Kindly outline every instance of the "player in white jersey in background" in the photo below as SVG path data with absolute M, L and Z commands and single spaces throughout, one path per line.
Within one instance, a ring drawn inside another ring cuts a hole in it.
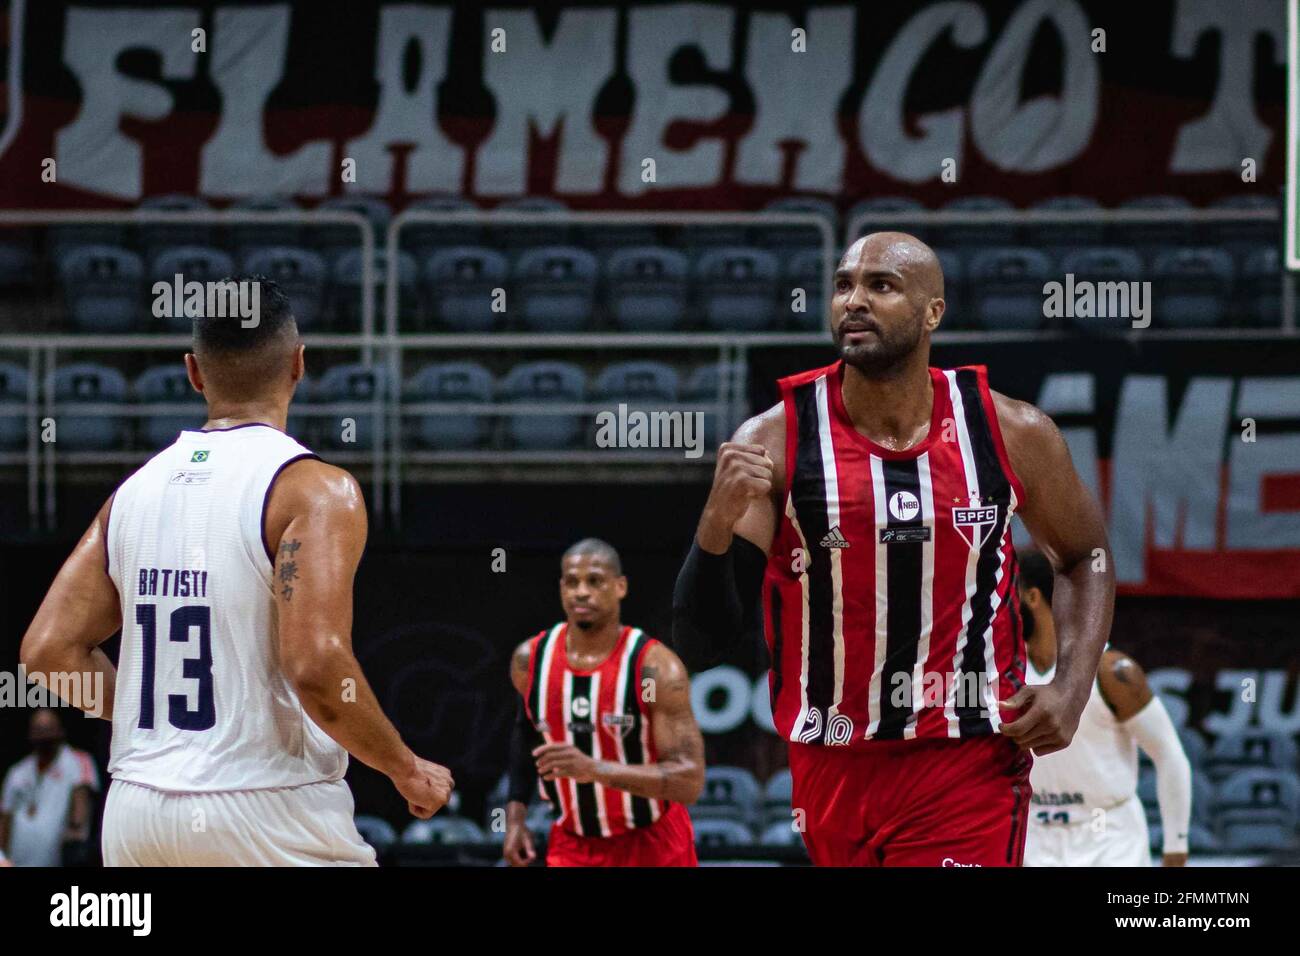
M 20 657 L 30 674 L 82 674 L 89 687 L 100 674 L 107 692 L 101 715 L 112 720 L 111 786 L 104 814 L 103 844 L 105 865 L 374 865 L 375 855 L 354 827 L 352 794 L 343 779 L 349 753 L 390 778 L 417 817 L 427 818 L 448 801 L 453 781 L 447 769 L 415 756 L 383 713 L 351 649 L 353 579 L 365 544 L 368 520 L 363 495 L 351 474 L 322 462 L 284 432 L 291 398 L 304 373 L 304 351 L 287 298 L 274 282 L 258 277 L 261 309 L 249 327 L 239 318 L 196 318 L 193 353 L 184 357 L 191 383 L 207 400 L 209 419 L 202 430 L 187 431 L 125 481 L 99 512 L 54 581 L 24 638 Z M 99 646 L 121 628 L 122 640 L 116 669 Z
M 1125 654 L 1107 647 L 1072 743 L 1063 750 L 1035 758 L 1030 777 L 1033 792 L 1024 861 L 1024 866 L 1150 866 L 1149 839 L 1144 810 L 1137 793 L 1138 746 L 1150 757 L 1156 769 L 1159 806 L 1163 830 L 1163 865 L 1186 865 L 1191 801 L 1191 768 L 1166 708 L 1150 689 L 1142 668 Z M 1028 657 L 1027 683 L 1042 684 L 1050 682 L 1056 665 L 1056 634 L 1051 605 L 1054 578 L 1051 566 L 1042 554 L 1030 550 L 1019 555 L 1019 600 Z

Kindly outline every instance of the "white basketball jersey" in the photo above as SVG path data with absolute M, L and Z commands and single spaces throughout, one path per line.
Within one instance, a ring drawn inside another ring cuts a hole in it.
M 113 495 L 106 535 L 108 571 L 121 596 L 123 625 L 117 677 L 109 771 L 113 777 L 163 790 L 198 792 L 290 787 L 343 777 L 348 754 L 308 717 L 279 665 L 272 547 L 264 540 L 264 511 L 274 477 L 290 462 L 315 455 L 273 426 L 253 424 L 209 431 L 183 431 L 175 442 L 130 476 Z
M 1035 756 L 1031 772 L 1033 819 L 1040 823 L 1065 823 L 1088 822 L 1094 808 L 1110 809 L 1135 795 L 1138 775 L 1137 742 L 1115 717 L 1102 698 L 1098 682 L 1095 678 L 1073 740 L 1066 749 L 1044 756 Z M 1050 682 L 1055 672 L 1055 665 L 1041 674 L 1028 659 L 1026 671 L 1027 684 L 1044 684 Z

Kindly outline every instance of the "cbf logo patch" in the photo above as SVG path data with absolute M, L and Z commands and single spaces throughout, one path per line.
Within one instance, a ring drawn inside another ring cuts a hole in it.
M 988 539 L 993 530 L 999 523 L 999 506 L 995 504 L 970 507 L 952 507 L 952 520 L 954 528 L 963 536 L 974 551 L 979 551 Z
M 200 463 L 207 462 L 210 454 L 210 450 L 197 450 L 192 453 L 191 462 L 194 463 Z

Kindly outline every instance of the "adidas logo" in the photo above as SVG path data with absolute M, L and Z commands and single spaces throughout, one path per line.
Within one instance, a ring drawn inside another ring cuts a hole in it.
M 851 545 L 841 534 L 838 526 L 834 526 L 828 532 L 820 541 L 821 546 L 827 548 L 847 548 Z

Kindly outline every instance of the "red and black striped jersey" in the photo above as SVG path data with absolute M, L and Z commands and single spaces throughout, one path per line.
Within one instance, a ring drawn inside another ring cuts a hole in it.
M 530 675 L 525 704 L 528 716 L 547 743 L 568 743 L 595 759 L 631 764 L 654 763 L 657 759 L 643 687 L 642 668 L 648 649 L 658 641 L 636 628 L 623 626 L 617 645 L 596 669 L 578 670 L 569 667 L 566 647 L 567 623 L 560 623 L 532 638 L 530 645 Z M 563 778 L 554 782 L 539 781 L 544 795 L 559 812 L 558 825 L 576 835 L 609 837 L 654 823 L 672 805 L 667 801 L 645 798 L 596 783 L 580 783 Z
M 1024 683 L 1024 643 L 1014 594 L 1016 563 L 1010 528 L 1011 514 L 1025 501 L 1024 489 L 1010 466 L 983 366 L 929 370 L 934 390 L 933 413 L 926 439 L 904 451 L 887 450 L 857 431 L 845 409 L 841 392 L 843 362 L 780 380 L 786 423 L 786 496 L 764 581 L 765 631 L 772 662 L 769 684 L 774 722 L 781 737 L 802 743 L 859 747 L 874 739 L 965 738 L 1000 732 L 1002 721 L 997 705 Z

